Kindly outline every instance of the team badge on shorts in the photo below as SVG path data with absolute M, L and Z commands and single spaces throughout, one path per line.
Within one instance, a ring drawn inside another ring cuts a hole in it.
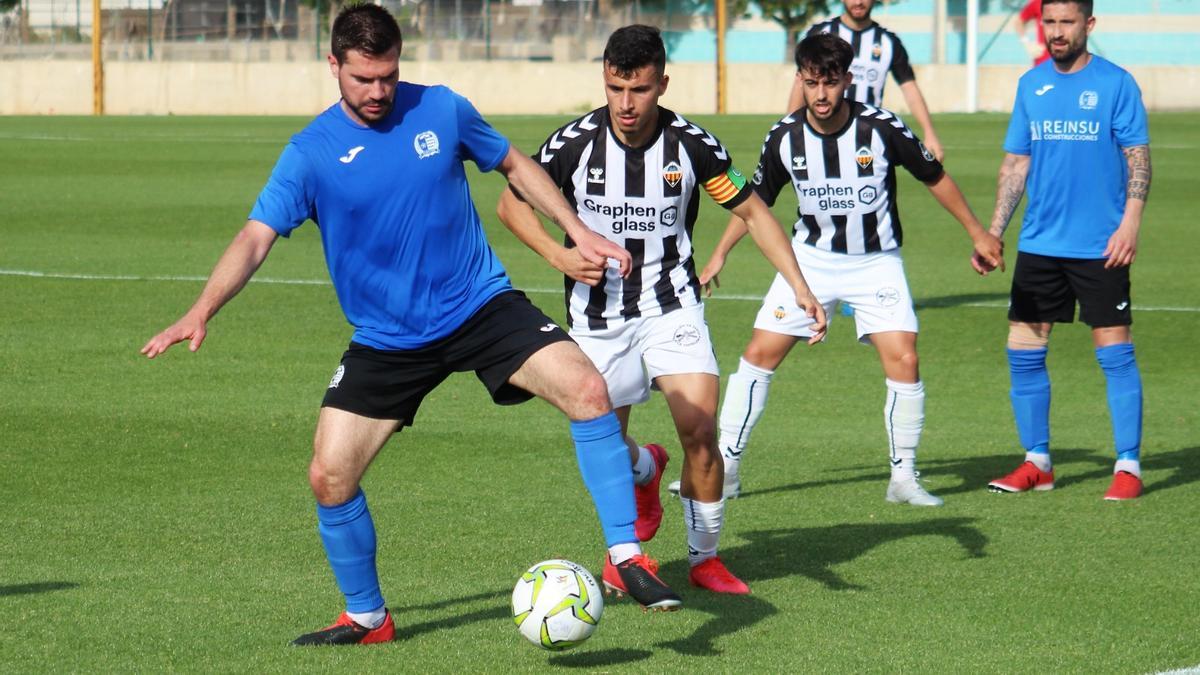
M 773 313 L 774 317 L 777 321 L 782 321 L 787 315 L 786 311 L 782 305 L 776 307 Z
M 876 299 L 879 305 L 883 307 L 890 307 L 896 305 L 900 300 L 900 292 L 896 289 L 892 287 L 883 287 L 876 291 Z
M 690 324 L 685 324 L 678 327 L 673 335 L 673 339 L 678 345 L 686 347 L 697 344 L 700 340 L 700 332 L 698 328 Z
M 337 388 L 342 380 L 345 373 L 345 365 L 339 365 L 332 377 L 327 389 L 332 389 Z

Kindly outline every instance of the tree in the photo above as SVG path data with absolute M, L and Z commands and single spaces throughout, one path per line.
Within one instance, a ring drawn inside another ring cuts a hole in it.
M 763 16 L 773 20 L 785 29 L 787 35 L 786 60 L 790 61 L 793 49 L 798 40 L 800 31 L 809 25 L 814 17 L 828 13 L 829 9 L 829 0 L 753 0 L 761 11 Z
M 19 5 L 20 0 L 0 0 L 0 13 L 8 12 Z

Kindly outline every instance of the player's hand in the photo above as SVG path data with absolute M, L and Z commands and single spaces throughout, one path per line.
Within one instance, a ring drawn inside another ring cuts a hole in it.
M 576 281 L 595 287 L 603 281 L 606 269 L 606 264 L 593 262 L 584 257 L 577 248 L 563 249 L 553 262 L 553 266 L 568 277 Z
M 973 238 L 974 248 L 971 263 L 976 272 L 983 276 L 998 268 L 1002 271 L 1006 270 L 1003 258 L 1003 241 L 989 232 L 983 231 Z
M 189 312 L 175 323 L 149 340 L 139 352 L 151 359 L 162 353 L 175 344 L 190 339 L 189 350 L 194 352 L 199 349 L 206 336 L 206 325 L 203 320 Z
M 714 254 L 702 270 L 699 281 L 703 288 L 707 297 L 711 297 L 714 288 L 719 288 L 719 272 L 722 270 L 725 263 L 725 256 L 721 254 Z
M 586 229 L 581 231 L 578 237 L 572 237 L 576 244 L 576 248 L 581 256 L 590 263 L 606 267 L 615 262 L 621 277 L 625 278 L 629 275 L 632 265 L 632 258 L 630 252 L 592 231 Z
M 935 157 L 939 163 L 944 161 L 944 150 L 939 138 L 934 132 L 929 132 L 923 142 L 925 146 Z
M 1104 266 L 1107 269 L 1126 267 L 1132 264 L 1136 255 L 1138 235 L 1138 227 L 1122 223 L 1109 239 L 1104 255 L 1107 259 Z
M 808 328 L 814 333 L 807 341 L 808 345 L 813 345 L 824 340 L 828 323 L 826 314 L 823 305 L 812 295 L 811 291 L 806 289 L 796 293 L 796 304 L 815 322 Z

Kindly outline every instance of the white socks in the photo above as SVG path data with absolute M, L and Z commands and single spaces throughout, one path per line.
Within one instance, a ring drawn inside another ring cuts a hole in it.
M 924 405 L 925 397 L 923 383 L 919 381 L 915 383 L 902 383 L 886 378 L 887 396 L 884 409 L 884 420 L 888 438 L 893 481 L 898 480 L 915 478 L 915 458 L 924 422 Z
M 694 566 L 716 555 L 722 525 L 725 500 L 714 503 L 700 502 L 683 496 L 681 500 L 687 532 L 689 565 Z
M 373 611 L 362 613 L 357 613 L 347 612 L 347 615 L 356 623 L 368 629 L 372 630 L 382 625 L 386 617 L 386 611 L 383 606 Z
M 1114 469 L 1114 473 L 1121 471 L 1127 471 L 1141 479 L 1140 460 L 1130 459 L 1117 459 Z
M 742 454 L 747 445 L 751 432 L 761 417 L 766 405 L 769 387 L 774 371 L 761 368 L 750 363 L 744 359 L 740 359 L 738 370 L 729 377 L 719 418 L 719 445 L 725 464 L 726 475 L 737 474 Z
M 635 542 L 612 545 L 608 550 L 610 558 L 613 564 L 616 565 L 626 561 L 633 557 L 642 553 L 642 550 L 639 544 Z
M 632 467 L 633 471 L 634 481 L 636 485 L 645 485 L 651 481 L 657 472 L 657 468 L 656 463 L 651 453 L 644 446 L 637 446 L 637 450 L 638 456 Z M 633 441 L 627 437 L 627 443 L 634 445 Z
M 1037 452 L 1026 452 L 1025 460 L 1034 464 L 1040 471 L 1049 472 L 1052 470 L 1051 456 L 1047 453 Z

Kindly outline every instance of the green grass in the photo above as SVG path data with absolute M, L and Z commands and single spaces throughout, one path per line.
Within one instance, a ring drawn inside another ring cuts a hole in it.
M 960 228 L 906 175 L 901 186 L 909 281 L 920 304 L 922 369 L 929 400 L 920 463 L 930 488 L 948 500 L 943 509 L 923 510 L 885 504 L 886 448 L 880 417 L 884 389 L 874 353 L 856 344 L 848 321 L 835 319 L 827 345 L 798 350 L 782 368 L 744 466 L 745 498 L 730 504 L 721 554 L 755 589 L 749 598 L 714 597 L 688 589 L 679 503 L 668 501 L 665 527 L 649 548 L 688 604 L 679 614 L 647 616 L 628 602 L 610 604 L 595 638 L 573 652 L 551 655 L 525 644 L 508 618 L 507 597 L 520 572 L 537 560 L 564 556 L 600 572 L 601 536 L 577 473 L 563 418 L 542 402 L 498 409 L 469 374 L 453 378 L 428 399 L 415 425 L 387 446 L 364 482 L 379 530 L 381 577 L 400 632 L 398 642 L 372 649 L 292 650 L 285 642 L 332 619 L 341 604 L 318 541 L 306 469 L 317 405 L 349 335 L 330 286 L 253 283 L 210 324 L 209 340 L 197 355 L 178 348 L 151 363 L 136 354 L 145 340 L 185 311 L 202 284 L 164 278 L 205 276 L 248 212 L 283 143 L 306 120 L 259 118 L 0 118 L 0 445 L 0 498 L 6 506 L 0 548 L 0 671 L 111 671 L 750 672 L 1150 672 L 1200 664 L 1200 585 L 1191 566 L 1200 556 L 1200 421 L 1194 341 L 1200 327 L 1193 259 L 1199 247 L 1192 182 L 1200 135 L 1200 114 L 1152 115 L 1155 178 L 1134 278 L 1138 354 L 1146 389 L 1144 462 L 1147 494 L 1135 503 L 1102 503 L 1113 461 L 1103 382 L 1084 326 L 1059 326 L 1052 341 L 1053 425 L 1058 488 L 1050 493 L 996 497 L 982 486 L 1019 462 L 1003 350 L 1008 274 L 979 279 L 968 268 L 969 245 Z M 952 173 L 982 218 L 990 214 L 1005 119 L 998 116 L 944 116 L 937 119 Z M 772 275 L 752 245 L 733 254 L 708 313 L 721 364 L 728 372 L 748 337 L 756 302 Z M 473 176 L 474 192 L 495 247 L 516 281 L 556 318 L 562 313 L 559 278 L 496 223 L 493 206 L 503 182 L 496 176 Z M 277 245 L 259 277 L 326 280 L 319 241 L 311 224 Z M 770 118 L 695 118 L 725 140 L 743 170 L 751 170 Z M 679 448 L 664 405 L 659 398 L 634 413 L 635 436 Z M 497 126 L 530 152 L 561 118 L 498 118 Z M 701 253 L 709 251 L 725 221 L 720 209 L 708 203 L 697 228 Z M 104 277 L 90 279 L 16 276 L 12 270 Z M 787 224 L 795 202 L 784 196 L 775 211 Z

